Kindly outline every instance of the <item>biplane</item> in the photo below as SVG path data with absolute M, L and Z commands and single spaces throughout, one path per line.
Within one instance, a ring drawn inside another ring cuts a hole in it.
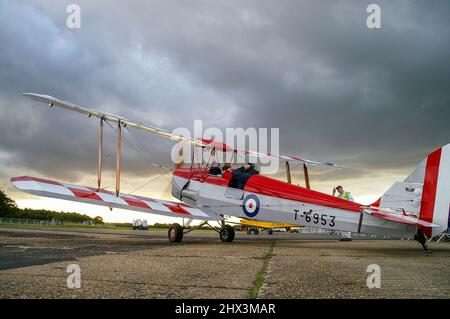
M 305 159 L 297 156 L 277 155 L 286 165 L 286 181 L 259 174 L 253 174 L 240 189 L 233 186 L 233 171 L 228 170 L 220 174 L 211 174 L 211 162 L 185 167 L 179 165 L 172 169 L 172 196 L 177 200 L 169 201 L 135 195 L 120 193 L 121 151 L 122 128 L 136 129 L 176 141 L 183 141 L 210 153 L 220 149 L 224 151 L 250 153 L 258 158 L 276 155 L 245 150 L 238 150 L 214 140 L 187 138 L 156 127 L 98 110 L 73 104 L 47 95 L 24 93 L 23 95 L 37 101 L 46 103 L 49 107 L 57 107 L 81 113 L 91 118 L 97 118 L 99 122 L 98 182 L 97 187 L 87 187 L 40 178 L 24 176 L 11 178 L 12 185 L 25 192 L 36 195 L 135 211 L 183 218 L 183 226 L 177 223 L 171 225 L 168 231 L 169 242 L 180 242 L 184 234 L 192 230 L 185 227 L 193 220 L 200 220 L 202 225 L 207 225 L 211 221 L 217 221 L 221 226 L 217 231 L 222 242 L 233 242 L 235 235 L 234 229 L 227 221 L 232 218 L 315 227 L 339 231 L 346 231 L 415 239 L 419 241 L 426 251 L 427 239 L 447 230 L 450 207 L 450 144 L 439 148 L 426 157 L 405 180 L 394 183 L 376 202 L 366 205 L 348 201 L 311 189 L 309 181 L 308 167 L 312 165 L 329 168 L 337 168 L 335 164 Z M 115 126 L 117 134 L 116 157 L 116 192 L 101 189 L 102 163 L 102 140 L 104 123 Z M 292 185 L 290 163 L 297 163 L 303 166 L 306 187 Z

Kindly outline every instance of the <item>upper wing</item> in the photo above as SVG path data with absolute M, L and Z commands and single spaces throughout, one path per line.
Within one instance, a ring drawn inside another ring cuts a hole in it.
M 413 225 L 423 227 L 440 227 L 440 225 L 435 224 L 419 219 L 412 215 L 406 215 L 390 209 L 374 207 L 368 207 L 363 211 L 369 214 L 386 220 L 397 222 L 404 224 Z
M 56 106 L 88 115 L 114 122 L 120 122 L 125 126 L 131 127 L 177 141 L 184 141 L 200 147 L 214 147 L 222 150 L 223 151 L 233 151 L 254 156 L 258 158 L 265 157 L 271 157 L 278 158 L 282 160 L 298 162 L 313 165 L 325 167 L 340 168 L 334 164 L 327 162 L 323 162 L 305 159 L 300 157 L 279 155 L 266 154 L 247 150 L 240 150 L 234 149 L 225 144 L 210 140 L 189 138 L 174 134 L 166 130 L 132 120 L 130 120 L 120 116 L 78 105 L 68 102 L 60 100 L 52 96 L 32 93 L 23 93 L 23 95 L 37 101 L 44 102 L 51 106 Z
M 254 156 L 258 158 L 264 157 L 268 157 L 277 158 L 281 160 L 297 162 L 303 163 L 311 165 L 334 168 L 341 168 L 333 163 L 316 161 L 298 157 L 296 156 L 276 155 L 272 154 L 268 154 L 247 150 L 235 149 L 224 143 L 219 142 L 214 140 L 202 139 L 198 139 L 199 141 L 217 149 L 217 150 L 225 152 L 235 152 L 240 153 L 244 155 L 249 155 Z
M 249 154 L 258 157 L 273 157 L 278 158 L 281 160 L 297 162 L 304 163 L 310 165 L 325 167 L 334 168 L 343 168 L 335 164 L 328 162 L 323 162 L 311 160 L 294 156 L 279 155 L 277 156 L 270 154 L 266 154 L 257 152 L 249 151 L 243 151 L 247 154 Z
M 43 102 L 49 104 L 49 106 L 56 106 L 88 115 L 89 117 L 92 116 L 112 122 L 121 122 L 125 126 L 131 127 L 177 141 L 183 141 L 191 143 L 198 146 L 207 146 L 207 144 L 194 139 L 184 137 L 180 135 L 173 134 L 169 131 L 136 121 L 127 119 L 123 117 L 105 112 L 92 109 L 74 104 L 69 102 L 63 101 L 51 96 L 32 93 L 23 93 L 23 95 L 37 101 Z
M 134 195 L 120 194 L 117 198 L 114 193 L 104 190 L 98 190 L 94 188 L 63 183 L 55 181 L 25 176 L 11 178 L 12 185 L 22 191 L 39 196 L 62 199 L 104 206 L 112 208 L 113 207 L 147 213 L 151 213 L 174 217 L 182 217 L 190 219 L 209 220 L 219 220 L 224 219 L 210 211 L 203 210 L 183 203 L 161 200 Z

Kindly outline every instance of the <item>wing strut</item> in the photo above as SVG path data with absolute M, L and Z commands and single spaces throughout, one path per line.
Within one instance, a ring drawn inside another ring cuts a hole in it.
M 308 171 L 307 167 L 305 163 L 303 163 L 304 177 L 305 181 L 305 185 L 307 189 L 310 189 L 310 183 Z
M 287 183 L 291 184 L 292 182 L 290 167 L 290 165 L 288 161 L 286 161 L 285 164 L 287 179 Z
M 120 182 L 121 162 L 121 150 L 122 130 L 121 121 L 118 121 L 117 132 L 116 156 L 116 197 L 120 196 L 119 195 L 120 189 Z
M 98 141 L 98 190 L 100 190 L 101 186 L 102 169 L 102 165 L 103 159 L 102 160 L 103 154 L 102 155 L 103 145 L 103 132 L 104 120 L 103 116 L 100 120 L 99 132 Z

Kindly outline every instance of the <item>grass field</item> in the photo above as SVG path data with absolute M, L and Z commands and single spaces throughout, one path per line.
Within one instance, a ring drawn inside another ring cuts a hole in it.
M 18 227 L 16 226 L 24 227 L 36 227 L 57 228 L 65 228 L 63 229 L 72 228 L 93 229 L 99 229 L 120 230 L 130 230 L 133 228 L 130 226 L 108 226 L 88 225 L 76 224 L 54 225 L 30 224 L 18 223 L 17 223 L 0 223 L 0 226 L 5 227 L 11 226 L 12 227 Z M 150 230 L 155 230 L 159 231 L 166 230 L 168 229 L 160 228 L 150 228 Z
M 18 226 L 23 227 L 39 227 L 52 228 L 59 229 L 57 228 L 66 229 L 74 229 L 78 228 L 85 229 L 97 229 L 120 230 L 132 230 L 132 226 L 120 226 L 122 225 L 115 226 L 105 225 L 107 226 L 93 225 L 72 224 L 56 225 L 36 224 L 14 223 L 0 223 L 0 227 L 9 227 L 7 226 L 16 227 Z M 168 231 L 168 228 L 154 227 L 150 227 L 148 231 Z M 200 229 L 196 229 L 196 231 L 208 231 L 211 229 L 201 228 Z

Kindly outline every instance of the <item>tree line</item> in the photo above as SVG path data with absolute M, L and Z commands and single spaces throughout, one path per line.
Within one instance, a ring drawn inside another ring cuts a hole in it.
M 36 209 L 24 209 L 18 208 L 14 200 L 10 198 L 0 189 L 0 217 L 24 219 L 52 220 L 62 222 L 72 222 L 74 223 L 91 222 L 98 224 L 104 224 L 102 217 L 98 216 L 93 218 L 85 214 L 73 213 L 69 213 L 46 210 Z

